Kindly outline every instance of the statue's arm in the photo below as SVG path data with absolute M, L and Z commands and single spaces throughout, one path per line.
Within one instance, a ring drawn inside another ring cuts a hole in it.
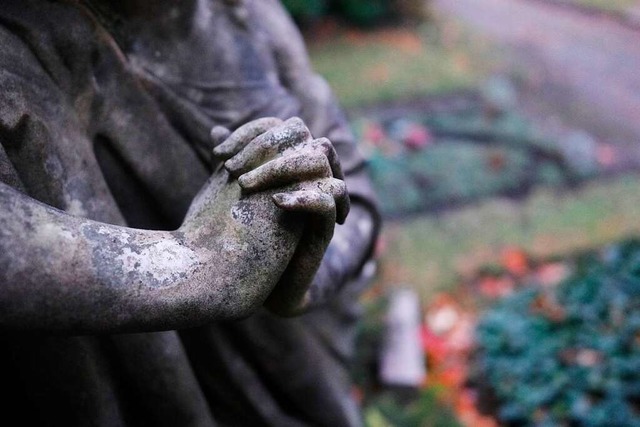
M 263 193 L 239 200 L 240 190 L 236 182 L 227 182 L 226 172 L 222 172 L 207 184 L 192 206 L 189 219 L 177 231 L 148 231 L 115 226 L 69 215 L 33 199 L 5 184 L 0 183 L 0 330 L 58 330 L 66 332 L 135 331 L 170 329 L 197 325 L 216 319 L 230 319 L 248 315 L 261 305 L 289 261 L 299 235 L 294 225 L 282 226 L 284 211 L 275 206 L 269 194 Z
M 121 227 L 74 216 L 37 201 L 34 196 L 45 200 L 52 186 L 37 183 L 35 178 L 55 181 L 54 175 L 66 174 L 55 161 L 45 165 L 46 153 L 56 153 L 56 148 L 81 151 L 86 145 L 84 131 L 70 97 L 59 87 L 66 79 L 55 79 L 47 73 L 31 48 L 18 36 L 0 25 L 0 110 L 0 296 L 0 331 L 32 330 L 77 333 L 159 330 L 193 326 L 213 320 L 246 316 L 262 305 L 291 257 L 300 235 L 294 224 L 284 225 L 284 211 L 276 207 L 267 192 L 240 198 L 240 188 L 235 180 L 229 180 L 226 171 L 219 171 L 203 189 L 192 204 L 188 219 L 176 231 L 151 231 Z M 11 147 L 14 152 L 33 153 L 14 165 L 2 147 Z M 44 125 L 29 130 L 24 119 Z M 69 143 L 53 146 L 52 139 L 64 139 Z M 30 187 L 21 182 L 24 176 L 31 179 Z M 29 195 L 35 186 L 41 192 Z M 49 172 L 33 174 L 34 170 Z
M 343 222 L 350 207 L 338 160 L 332 145 L 325 139 L 314 140 L 301 120 L 296 118 L 283 122 L 277 119 L 266 118 L 247 123 L 216 148 L 218 156 L 226 157 L 225 167 L 217 170 L 194 199 L 182 225 L 176 231 L 153 231 L 121 227 L 70 215 L 33 199 L 8 185 L 0 183 L 0 329 L 58 330 L 67 332 L 132 331 L 171 329 L 193 326 L 217 319 L 232 319 L 250 315 L 265 302 L 274 288 L 284 282 L 288 287 L 277 295 L 280 305 L 300 299 L 299 289 L 305 290 L 315 273 L 334 230 L 335 221 Z

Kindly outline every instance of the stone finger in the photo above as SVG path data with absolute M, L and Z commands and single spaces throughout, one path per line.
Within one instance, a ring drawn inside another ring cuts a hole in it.
M 332 173 L 327 157 L 322 153 L 310 151 L 312 152 L 302 152 L 274 159 L 239 177 L 238 181 L 243 190 L 247 192 L 253 192 L 290 184 L 301 181 L 320 178 L 330 178 Z
M 344 177 L 339 159 L 333 145 L 328 138 L 323 137 L 310 141 L 304 143 L 297 147 L 294 147 L 293 150 L 311 150 L 322 153 L 328 159 L 331 169 L 333 177 L 340 179 L 344 179 Z
M 273 128 L 255 138 L 239 152 L 231 158 L 225 162 L 225 168 L 234 176 L 239 176 L 282 154 L 287 149 L 298 145 L 310 140 L 311 138 L 310 132 L 301 119 L 294 117 L 286 121 L 281 125 Z
M 213 151 L 215 156 L 224 159 L 228 159 L 235 155 L 254 139 L 260 135 L 283 123 L 280 119 L 272 117 L 266 117 L 249 122 L 241 126 L 228 136 L 225 141 L 216 146 Z
M 217 146 L 224 142 L 231 134 L 230 130 L 223 126 L 215 126 L 211 129 L 210 136 L 214 146 Z
M 350 200 L 347 188 L 345 182 L 339 179 L 333 178 L 329 178 L 324 180 L 319 181 L 317 185 L 320 190 L 332 196 L 334 200 L 336 209 L 336 222 L 342 225 L 345 221 L 350 209 Z
M 301 212 L 310 213 L 333 217 L 331 222 L 335 222 L 335 210 L 336 208 L 334 198 L 330 195 L 320 191 L 301 190 L 282 193 L 277 193 L 272 196 L 273 202 L 280 208 L 292 212 Z

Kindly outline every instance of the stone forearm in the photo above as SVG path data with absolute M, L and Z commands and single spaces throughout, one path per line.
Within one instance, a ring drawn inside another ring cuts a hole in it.
M 258 307 L 281 272 L 273 265 L 286 265 L 287 251 L 273 245 L 277 242 L 278 232 L 274 222 L 261 224 L 260 232 L 267 237 L 266 241 L 252 242 L 247 234 L 256 224 L 218 221 L 212 216 L 207 232 L 198 233 L 186 226 L 175 232 L 138 230 L 110 225 L 71 216 L 38 202 L 0 183 L 0 328 L 6 330 L 57 330 L 69 333 L 158 330 L 192 326 L 219 318 L 242 317 Z

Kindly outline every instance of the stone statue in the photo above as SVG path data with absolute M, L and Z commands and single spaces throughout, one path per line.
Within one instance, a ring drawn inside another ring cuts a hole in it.
M 357 279 L 370 255 L 379 223 L 370 188 L 347 125 L 325 82 L 312 72 L 299 34 L 276 0 L 2 0 L 0 8 L 0 354 L 3 418 L 22 420 L 20 425 L 171 426 L 244 426 L 359 425 L 344 366 L 350 348 L 342 327 L 353 318 L 351 297 L 362 281 Z

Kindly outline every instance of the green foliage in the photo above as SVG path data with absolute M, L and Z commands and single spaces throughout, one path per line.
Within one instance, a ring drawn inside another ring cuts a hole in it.
M 417 397 L 408 402 L 402 403 L 396 395 L 390 392 L 382 393 L 373 400 L 373 402 L 364 409 L 364 418 L 366 427 L 458 427 L 459 425 L 451 411 L 442 403 L 438 399 L 434 392 L 429 389 L 425 389 L 418 392 Z
M 362 26 L 367 26 L 382 22 L 384 18 L 389 16 L 392 11 L 390 3 L 388 0 L 343 0 L 337 2 L 337 9 L 346 20 Z
M 384 129 L 389 138 L 384 147 L 371 149 L 369 170 L 380 199 L 383 213 L 390 217 L 394 217 L 468 203 L 487 197 L 503 195 L 525 195 L 533 186 L 542 185 L 559 187 L 577 180 L 589 178 L 595 173 L 597 165 L 588 169 L 582 165 L 574 166 L 566 154 L 552 144 L 535 138 L 533 130 L 523 118 L 512 112 L 503 114 L 496 118 L 488 118 L 481 104 L 475 110 L 459 113 L 451 112 L 414 118 L 414 122 L 423 125 L 434 137 L 434 143 L 418 150 L 407 149 L 393 137 L 393 122 Z
M 495 415 L 506 425 L 640 426 L 638 407 L 640 403 L 640 242 L 633 241 L 582 257 L 578 262 L 575 275 L 554 289 L 529 287 L 505 300 L 483 316 L 477 329 L 478 350 L 474 360 L 474 380 L 496 398 Z
M 311 20 L 316 19 L 326 14 L 328 10 L 328 0 L 282 0 L 282 3 L 292 16 L 300 20 Z
M 374 185 L 383 200 L 382 206 L 386 214 L 391 215 L 439 208 L 449 205 L 476 200 L 482 197 L 503 193 L 514 192 L 527 185 L 528 173 L 532 166 L 532 162 L 522 150 L 503 148 L 482 147 L 466 142 L 452 140 L 443 142 L 430 148 L 398 158 L 388 160 L 378 155 L 373 156 L 371 168 Z M 493 158 L 498 158 L 503 165 L 499 171 L 494 169 L 489 165 Z
M 337 16 L 348 23 L 363 26 L 371 26 L 394 20 L 399 20 L 415 22 L 421 20 L 425 15 L 425 0 L 282 0 L 283 4 L 295 19 L 301 21 L 314 20 L 327 15 Z

